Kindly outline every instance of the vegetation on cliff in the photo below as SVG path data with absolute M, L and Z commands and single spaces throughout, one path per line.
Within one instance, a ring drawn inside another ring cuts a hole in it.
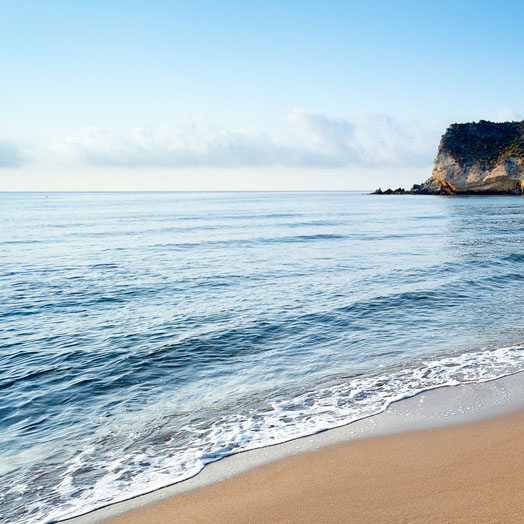
M 524 158 L 524 122 L 515 122 L 495 123 L 482 120 L 477 123 L 452 124 L 443 135 L 439 150 L 440 153 L 448 153 L 462 166 L 469 166 L 476 164 L 486 167 L 496 165 L 511 156 Z

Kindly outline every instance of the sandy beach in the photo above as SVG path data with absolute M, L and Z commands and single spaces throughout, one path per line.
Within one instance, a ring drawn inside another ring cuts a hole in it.
M 509 523 L 524 522 L 524 411 L 513 415 L 482 422 L 356 441 L 293 457 L 270 464 L 218 484 L 134 510 L 103 522 L 107 524 L 186 523 L 304 523 L 308 522 L 343 523 L 351 522 L 360 523 Z
M 337 444 L 275 461 L 221 482 L 136 508 L 102 522 L 106 524 L 229 523 L 396 523 L 431 524 L 435 523 L 486 524 L 524 522 L 524 410 L 485 420 L 362 439 Z M 448 398 L 461 398 L 460 388 L 452 388 L 443 395 Z M 480 386 L 476 385 L 465 396 L 483 392 Z M 403 402 L 413 412 L 414 400 Z M 443 391 L 429 392 L 429 397 L 442 395 Z M 519 375 L 510 379 L 515 383 L 523 377 Z

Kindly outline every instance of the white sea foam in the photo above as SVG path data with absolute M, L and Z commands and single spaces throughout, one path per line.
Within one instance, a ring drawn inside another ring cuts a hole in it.
M 104 468 L 105 474 L 89 489 L 78 491 L 69 477 L 64 478 L 58 489 L 62 496 L 61 504 L 48 513 L 49 508 L 40 507 L 35 518 L 31 517 L 26 522 L 41 522 L 44 515 L 47 522 L 74 516 L 107 504 L 127 499 L 194 476 L 207 464 L 238 452 L 279 443 L 343 425 L 386 410 L 391 403 L 427 390 L 445 386 L 489 381 L 524 369 L 524 349 L 519 345 L 420 361 L 414 366 L 395 369 L 369 376 L 352 378 L 334 385 L 305 392 L 293 397 L 272 402 L 269 409 L 252 411 L 245 415 L 232 415 L 221 417 L 208 427 L 183 428 L 195 434 L 189 446 L 177 449 L 176 434 L 166 443 L 164 455 L 153 457 L 138 452 L 131 456 L 120 455 L 112 463 L 96 464 L 100 468 Z M 68 469 L 68 473 L 92 458 L 84 451 Z

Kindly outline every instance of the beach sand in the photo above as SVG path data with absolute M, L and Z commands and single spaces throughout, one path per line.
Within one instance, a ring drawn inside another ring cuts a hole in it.
M 517 523 L 524 522 L 524 410 L 513 414 L 483 421 L 352 441 L 297 455 L 265 465 L 224 481 L 132 510 L 102 522 L 106 524 L 199 523 L 319 523 L 472 524 Z

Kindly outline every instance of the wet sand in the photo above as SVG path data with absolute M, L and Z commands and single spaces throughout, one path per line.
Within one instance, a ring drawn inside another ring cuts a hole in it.
M 517 523 L 524 522 L 524 410 L 513 414 L 484 421 L 353 441 L 294 456 L 265 465 L 230 479 L 129 511 L 117 517 L 104 520 L 105 524 L 230 523 L 360 523 L 445 524 Z

